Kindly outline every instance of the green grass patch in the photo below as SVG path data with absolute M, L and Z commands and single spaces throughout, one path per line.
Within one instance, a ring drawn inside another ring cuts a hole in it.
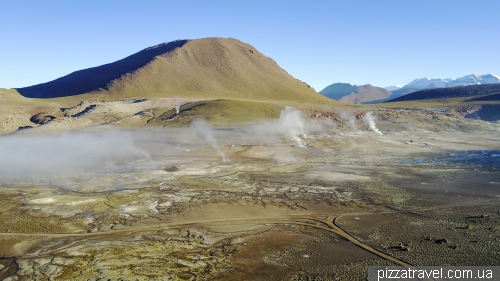
M 171 127 L 184 127 L 189 125 L 194 119 L 199 118 L 205 119 L 216 126 L 222 126 L 274 118 L 278 118 L 283 107 L 279 105 L 270 103 L 255 102 L 232 100 L 211 100 L 207 101 L 201 101 L 184 104 L 180 108 L 179 114 L 176 114 L 175 107 L 164 112 L 153 119 L 149 120 L 148 125 L 159 125 Z

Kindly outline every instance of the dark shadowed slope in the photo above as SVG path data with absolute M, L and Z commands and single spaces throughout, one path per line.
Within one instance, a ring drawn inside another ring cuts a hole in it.
M 23 88 L 18 88 L 17 91 L 23 96 L 31 98 L 51 98 L 69 96 L 91 92 L 106 87 L 109 82 L 122 76 L 129 72 L 134 71 L 144 66 L 150 62 L 157 56 L 171 51 L 186 44 L 187 40 L 179 40 L 154 46 L 143 50 L 130 56 L 118 61 L 100 66 L 77 71 L 65 76 L 49 82 Z
M 117 62 L 76 72 L 50 82 L 25 88 L 17 89 L 25 97 L 50 98 L 89 93 L 103 97 L 115 98 L 136 97 L 187 97 L 207 99 L 243 99 L 281 101 L 328 102 L 328 99 L 322 96 L 299 80 L 294 78 L 279 66 L 275 61 L 259 52 L 253 46 L 231 38 L 207 38 L 203 39 L 176 41 L 149 48 Z
M 475 98 L 474 98 L 467 100 L 468 102 L 483 101 L 500 101 L 500 91 L 498 91 L 499 93 L 483 96 Z
M 462 98 L 469 98 L 474 99 L 479 97 L 500 93 L 500 84 L 482 84 L 484 85 L 479 85 L 463 86 L 447 88 L 439 88 L 423 90 L 411 93 L 397 98 L 389 101 L 390 102 L 410 101 L 425 100 L 437 100 L 441 99 Z

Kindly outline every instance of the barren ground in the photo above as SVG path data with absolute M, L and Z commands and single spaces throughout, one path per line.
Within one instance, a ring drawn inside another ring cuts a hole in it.
M 312 130 L 304 140 L 309 145 L 302 147 L 286 138 L 256 140 L 247 138 L 234 128 L 217 129 L 214 135 L 229 161 L 224 162 L 211 146 L 201 140 L 164 142 L 163 128 L 156 128 L 145 137 L 136 140 L 137 145 L 150 153 L 155 168 L 145 159 L 131 159 L 125 171 L 95 171 L 16 180 L 0 183 L 0 280 L 364 280 L 368 266 L 401 264 L 420 265 L 497 265 L 500 258 L 500 144 L 498 124 L 389 109 L 377 111 L 382 136 L 371 132 L 357 118 L 358 130 L 343 123 L 332 123 L 328 130 Z M 19 135 L 30 135 L 30 130 L 39 135 L 58 126 L 50 123 L 39 128 L 22 131 Z M 325 113 L 304 110 L 312 117 L 325 118 Z M 108 125 L 91 129 L 95 131 L 109 130 Z M 429 123 L 436 118 L 443 122 L 437 125 Z M 391 116 L 399 114 L 407 119 Z

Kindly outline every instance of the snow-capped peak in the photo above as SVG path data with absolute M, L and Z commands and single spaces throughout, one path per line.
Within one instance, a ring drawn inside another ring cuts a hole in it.
M 489 80 L 494 81 L 500 81 L 500 77 L 494 74 L 490 73 L 482 75 L 482 77 L 481 77 L 483 81 L 491 81 Z M 489 83 L 500 83 L 498 82 L 488 82 Z M 483 82 L 485 83 L 487 83 L 485 82 Z
M 398 85 L 394 85 L 392 86 L 388 86 L 383 88 L 389 91 L 394 91 L 402 88 L 402 86 Z
M 411 82 L 403 87 L 404 88 L 424 89 L 435 88 L 443 88 L 450 87 L 471 85 L 482 84 L 489 84 L 500 83 L 500 77 L 490 73 L 490 74 L 481 75 L 473 73 L 460 78 L 454 79 L 449 78 L 445 79 L 434 79 L 425 77 L 416 79 Z
M 446 83 L 449 82 L 447 79 L 436 79 L 425 77 L 423 78 L 418 78 L 414 80 L 408 84 L 403 87 L 404 88 L 413 88 L 420 89 L 435 88 L 446 87 Z

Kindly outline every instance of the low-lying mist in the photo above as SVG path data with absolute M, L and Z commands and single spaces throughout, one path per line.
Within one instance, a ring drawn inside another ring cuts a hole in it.
M 196 119 L 191 123 L 190 128 L 195 132 L 197 136 L 208 143 L 218 154 L 221 158 L 223 162 L 227 162 L 228 160 L 224 153 L 221 149 L 215 137 L 214 136 L 214 130 L 212 125 L 204 119 L 199 118 L 197 119 Z
M 138 159 L 146 159 L 150 164 L 150 168 L 154 167 L 151 162 L 149 152 L 141 148 L 135 144 L 132 132 L 120 131 L 109 131 L 100 133 L 65 133 L 57 135 L 29 136 L 22 136 L 10 135 L 0 137 L 0 180 L 29 179 L 35 177 L 41 177 L 59 174 L 74 173 L 84 171 L 100 172 L 123 171 L 131 168 L 130 163 Z
M 302 112 L 290 106 L 286 106 L 284 110 L 280 113 L 279 119 L 270 120 L 254 124 L 243 125 L 241 128 L 248 136 L 251 141 L 257 138 L 260 140 L 268 138 L 274 139 L 282 137 L 296 145 L 302 147 L 307 146 L 305 140 L 307 137 L 307 133 L 314 130 L 320 130 L 321 124 L 305 118 Z
M 48 181 L 54 177 L 81 175 L 84 173 L 115 174 L 151 171 L 160 169 L 165 165 L 182 165 L 187 163 L 216 162 L 230 165 L 236 161 L 225 155 L 225 150 L 235 146 L 252 145 L 262 146 L 270 150 L 291 152 L 284 147 L 298 147 L 298 149 L 306 149 L 308 145 L 306 141 L 309 133 L 331 133 L 333 129 L 323 123 L 305 118 L 302 112 L 288 105 L 281 113 L 279 118 L 256 123 L 244 124 L 236 127 L 216 129 L 204 119 L 195 119 L 188 128 L 144 128 L 121 130 L 110 130 L 103 127 L 95 127 L 79 132 L 67 132 L 56 135 L 32 135 L 16 134 L 0 136 L 0 183 L 28 180 L 43 180 Z M 279 158 L 294 161 L 294 155 Z M 347 115 L 346 119 L 355 125 L 353 117 Z

